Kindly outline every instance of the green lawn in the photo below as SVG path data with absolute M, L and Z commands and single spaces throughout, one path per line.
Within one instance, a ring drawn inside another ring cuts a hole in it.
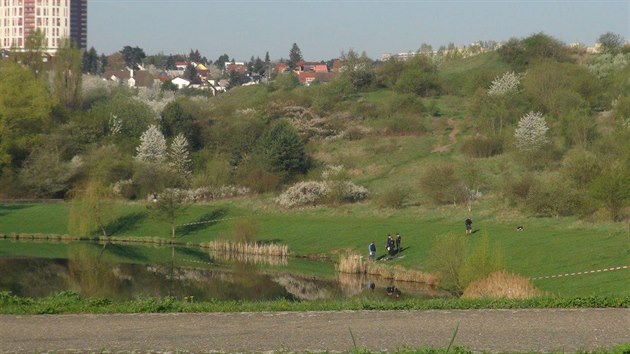
M 178 227 L 178 241 L 194 243 L 204 242 L 219 238 L 230 239 L 233 225 L 242 220 L 255 220 L 259 227 L 258 240 L 288 244 L 293 255 L 328 255 L 334 257 L 341 251 L 349 249 L 365 254 L 370 241 L 375 240 L 380 254 L 384 254 L 385 235 L 400 232 L 403 238 L 404 256 L 391 262 L 415 269 L 425 269 L 432 245 L 436 238 L 452 232 L 463 235 L 463 210 L 455 208 L 425 209 L 410 207 L 398 212 L 375 209 L 367 204 L 346 205 L 338 208 L 321 207 L 296 211 L 280 210 L 263 199 L 255 200 L 250 199 L 191 206 L 188 213 L 179 220 L 179 224 L 207 220 L 215 221 L 197 226 Z M 630 240 L 622 224 L 584 225 L 572 219 L 531 218 L 521 222 L 526 226 L 524 232 L 517 232 L 513 221 L 509 219 L 503 221 L 489 213 L 474 218 L 474 235 L 468 240 L 472 246 L 484 233 L 488 234 L 494 246 L 504 254 L 506 268 L 510 271 L 529 277 L 552 275 L 630 265 Z M 67 204 L 50 204 L 8 204 L 0 206 L 0 232 L 66 234 Z M 535 281 L 536 287 L 554 294 L 577 295 L 603 294 L 608 295 L 630 295 L 630 269 L 601 273 Z M 169 226 L 149 218 L 143 205 L 129 202 L 118 207 L 121 221 L 112 226 L 112 236 L 125 236 L 169 238 Z M 55 256 L 63 252 L 54 245 L 34 244 L 26 248 L 50 249 L 50 255 Z M 0 243 L 0 257 L 24 252 Z M 304 271 L 316 266 L 309 264 L 299 264 Z M 149 252 L 138 246 L 139 254 Z M 153 259 L 162 255 L 144 255 Z

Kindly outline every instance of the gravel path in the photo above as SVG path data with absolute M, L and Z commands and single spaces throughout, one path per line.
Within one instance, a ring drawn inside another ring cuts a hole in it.
M 297 312 L 253 313 L 65 315 L 16 316 L 0 315 L 0 352 L 87 351 L 126 351 L 149 352 L 184 351 L 199 352 L 222 351 L 231 352 L 349 350 L 353 348 L 351 330 L 358 347 L 374 350 L 391 350 L 402 347 L 446 347 L 458 323 L 460 328 L 454 343 L 476 350 L 499 352 L 504 351 L 557 351 L 569 352 L 607 348 L 622 343 L 630 343 L 630 309 L 535 309 L 531 310 L 467 310 L 389 311 Z

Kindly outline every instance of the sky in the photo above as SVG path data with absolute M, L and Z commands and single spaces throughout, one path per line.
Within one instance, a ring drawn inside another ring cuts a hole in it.
M 630 0 L 570 1 L 453 0 L 437 1 L 413 0 L 294 0 L 88 0 L 88 47 L 93 46 L 100 53 L 110 54 L 128 45 L 142 48 L 146 54 L 189 53 L 191 49 L 197 49 L 211 61 L 225 53 L 238 61 L 248 61 L 252 56 L 264 58 L 267 51 L 273 60 L 288 57 L 292 44 L 297 43 L 305 59 L 317 61 L 338 58 L 341 52 L 351 49 L 360 52 L 365 51 L 372 59 L 379 59 L 382 54 L 415 51 L 424 43 L 430 44 L 436 49 L 451 42 L 459 46 L 482 40 L 505 41 L 513 37 L 524 38 L 534 33 L 543 32 L 567 43 L 579 42 L 591 47 L 601 34 L 611 31 L 630 39 Z

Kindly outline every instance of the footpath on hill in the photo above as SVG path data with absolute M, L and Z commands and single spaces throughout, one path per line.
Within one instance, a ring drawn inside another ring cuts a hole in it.
M 148 352 L 175 352 L 179 351 L 202 352 L 219 351 L 234 352 L 289 351 L 349 351 L 355 346 L 375 351 L 392 350 L 406 346 L 412 348 L 428 347 L 447 348 L 456 328 L 458 329 L 454 344 L 478 351 L 505 352 L 546 352 L 553 351 L 570 352 L 608 348 L 624 343 L 630 343 L 630 309 L 528 309 L 524 310 L 463 310 L 298 312 L 252 313 L 148 314 L 0 316 L 0 352 L 117 352 L 121 351 Z

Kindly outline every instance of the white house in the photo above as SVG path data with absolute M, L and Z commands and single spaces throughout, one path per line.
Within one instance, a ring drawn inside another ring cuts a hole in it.
M 179 88 L 177 89 L 180 89 L 185 88 L 189 86 L 191 82 L 180 77 L 174 78 L 171 82 Z

